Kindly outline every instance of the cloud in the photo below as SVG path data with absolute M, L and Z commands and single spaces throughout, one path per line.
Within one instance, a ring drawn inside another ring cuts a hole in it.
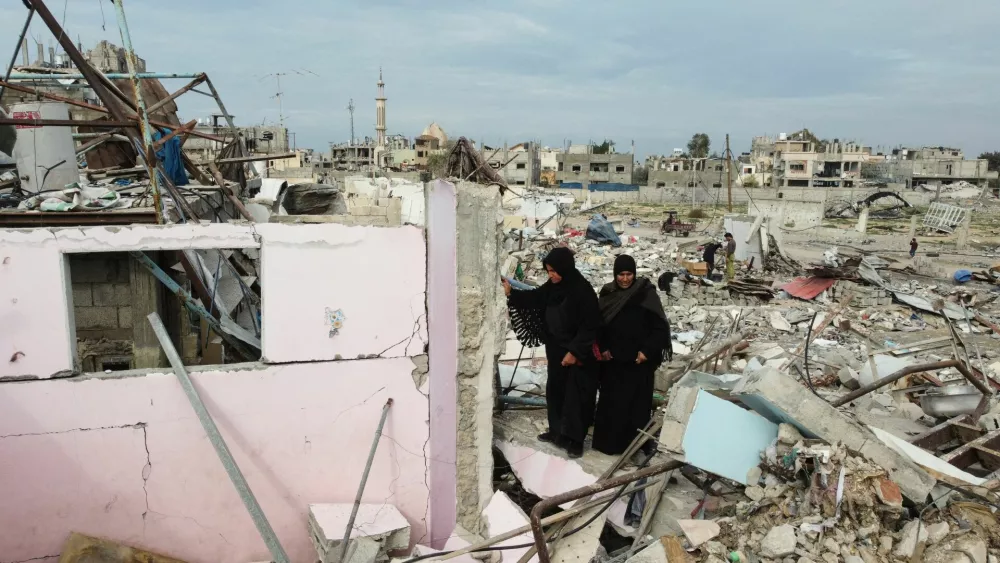
M 971 153 L 997 148 L 995 100 L 1000 98 L 1000 45 L 994 31 L 1000 8 L 996 0 L 967 0 L 946 11 L 934 0 L 845 0 L 831 4 L 784 0 L 697 2 L 561 0 L 512 0 L 500 5 L 451 0 L 382 0 L 354 1 L 178 0 L 172 3 L 126 2 L 133 42 L 151 70 L 177 72 L 208 71 L 230 110 L 244 123 L 277 122 L 276 82 L 261 76 L 287 72 L 281 83 L 286 124 L 297 133 L 298 145 L 324 149 L 327 142 L 349 137 L 348 99 L 355 99 L 355 127 L 361 135 L 374 134 L 376 82 L 380 66 L 386 80 L 388 132 L 416 136 L 429 121 L 437 121 L 453 136 L 463 135 L 492 144 L 533 139 L 552 145 L 611 137 L 623 148 L 635 138 L 639 154 L 667 152 L 686 143 L 693 132 L 708 132 L 718 146 L 728 132 L 736 150 L 747 150 L 753 136 L 808 127 L 824 137 L 859 140 L 875 145 L 957 144 Z M 74 1 L 66 3 L 66 30 L 88 46 L 105 39 L 121 44 L 112 4 Z M 15 38 L 26 13 L 16 2 L 0 7 L 0 34 Z M 187 119 L 215 111 L 212 100 L 188 93 L 179 103 Z M 51 34 L 36 21 L 32 35 L 47 42 Z M 8 60 L 11 45 L 0 45 L 0 60 Z M 320 76 L 290 72 L 304 68 Z

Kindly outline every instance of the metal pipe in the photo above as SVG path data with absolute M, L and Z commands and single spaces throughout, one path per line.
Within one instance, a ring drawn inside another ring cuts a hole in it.
M 0 125 L 9 125 L 35 127 L 55 126 L 56 127 L 75 127 L 84 126 L 88 127 L 118 129 L 119 128 L 135 127 L 136 123 L 125 121 L 107 121 L 60 119 L 22 119 L 0 118 Z
M 16 62 L 16 58 L 23 43 L 26 34 L 29 28 L 30 24 L 35 12 L 33 7 L 29 8 L 29 12 L 19 37 L 18 41 L 12 54 L 10 62 L 5 73 L 5 81 L 9 80 L 12 74 L 13 68 Z M 4 91 L 4 86 L 0 85 L 0 99 L 1 101 Z
M 357 514 L 359 510 L 364 491 L 371 468 L 373 464 L 374 458 L 390 408 L 393 404 L 393 399 L 389 398 L 383 407 L 381 416 L 362 476 L 362 477 L 341 545 L 340 554 L 336 560 L 342 563 L 347 553 L 348 544 Z
M 208 168 L 214 179 L 222 191 L 241 215 L 250 222 L 255 222 L 253 217 L 244 205 L 236 196 L 231 189 L 227 186 L 219 168 L 213 162 L 209 162 Z
M 182 361 L 173 344 L 169 335 L 158 314 L 154 312 L 147 317 L 158 340 L 174 371 L 183 390 L 203 427 L 223 466 L 255 524 L 275 563 L 289 563 L 289 559 L 281 544 L 214 421 L 207 409 L 184 366 Z
M 223 164 L 242 163 L 267 160 L 280 160 L 297 157 L 297 153 L 290 153 L 286 154 L 265 154 L 241 157 L 220 159 L 215 161 L 216 164 Z
M 152 192 L 154 204 L 154 208 L 159 216 L 163 215 L 161 223 L 166 221 L 165 211 L 162 205 L 158 174 L 156 168 L 157 159 L 154 153 L 152 134 L 145 102 L 141 89 L 141 84 L 137 76 L 137 62 L 132 44 L 122 0 L 113 0 L 116 9 L 119 28 L 125 51 L 125 57 L 134 93 L 135 101 L 138 109 L 139 127 L 142 137 L 146 156 L 145 160 L 149 173 L 150 185 Z
M 601 481 L 560 494 L 541 501 L 532 508 L 530 519 L 532 530 L 535 540 L 539 563 L 550 563 L 550 559 L 543 528 L 541 522 L 541 516 L 544 511 L 562 504 L 634 482 L 644 478 L 655 476 L 682 467 L 685 463 L 677 461 L 670 461 L 650 467 L 638 471 Z
M 259 357 L 259 352 L 253 353 L 250 350 L 251 345 L 240 340 L 224 331 L 220 322 L 209 313 L 204 307 L 199 304 L 165 272 L 143 252 L 131 251 L 130 255 L 144 266 L 172 293 L 177 296 L 187 308 L 205 320 L 214 331 L 222 337 L 224 341 L 235 349 L 241 355 L 247 359 Z
M 202 73 L 190 83 L 164 98 L 155 103 L 147 109 L 148 114 L 152 114 L 185 93 L 189 91 L 207 79 L 206 75 Z
M 506 404 L 515 405 L 538 406 L 546 406 L 547 404 L 545 398 L 537 397 L 525 397 L 504 395 L 500 397 L 500 402 Z
M 932 363 L 908 366 L 859 389 L 832 403 L 832 406 L 839 407 L 889 384 L 907 375 L 925 371 L 936 371 L 942 369 L 954 367 L 959 368 L 963 363 L 955 359 Z
M 9 78 L 11 80 L 34 81 L 41 80 L 86 79 L 86 75 L 79 73 L 12 73 Z M 136 73 L 136 78 L 140 80 L 165 79 L 192 79 L 197 78 L 204 73 L 159 73 L 145 72 L 143 73 Z M 131 73 L 104 73 L 101 75 L 110 80 L 121 79 L 132 79 Z

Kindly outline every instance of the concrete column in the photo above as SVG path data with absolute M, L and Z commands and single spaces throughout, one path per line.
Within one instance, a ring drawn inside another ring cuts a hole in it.
M 956 248 L 960 250 L 968 248 L 968 242 L 971 226 L 971 212 L 967 212 L 963 221 L 957 230 L 958 237 L 956 243 Z
M 149 271 L 135 260 L 128 259 L 132 335 L 133 345 L 133 369 L 162 367 L 167 365 L 165 356 L 162 351 L 157 338 L 146 317 L 153 312 L 160 313 L 159 307 L 160 283 Z
M 859 214 L 858 221 L 856 228 L 856 231 L 863 234 L 866 233 L 867 229 L 869 214 L 870 210 L 868 207 L 864 207 Z
M 480 516 L 492 497 L 492 461 L 494 384 L 498 359 L 505 343 L 506 332 L 504 311 L 505 303 L 498 280 L 506 256 L 502 246 L 500 213 L 501 199 L 496 187 L 462 182 L 457 188 L 457 248 L 459 341 L 458 354 L 457 518 L 460 525 L 470 533 L 482 535 L 486 532 Z
M 919 215 L 914 215 L 911 217 L 911 221 L 909 233 L 909 238 L 911 239 L 915 238 L 918 225 Z

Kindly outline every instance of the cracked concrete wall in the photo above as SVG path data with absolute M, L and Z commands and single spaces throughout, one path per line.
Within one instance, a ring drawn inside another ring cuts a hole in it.
M 459 298 L 458 429 L 457 463 L 458 485 L 458 523 L 469 532 L 482 535 L 486 531 L 480 516 L 492 498 L 492 449 L 494 390 L 494 378 L 498 357 L 503 349 L 506 326 L 501 288 L 499 281 L 504 254 L 501 241 L 502 220 L 501 199 L 497 186 L 485 186 L 464 182 L 457 185 L 457 247 Z
M 5 561 L 21 561 L 58 554 L 70 531 L 108 538 L 195 563 L 239 563 L 268 560 L 268 552 L 172 373 L 147 369 L 124 376 L 0 383 L 0 498 L 5 499 L 0 512 L 0 553 Z M 420 369 L 419 360 L 395 358 L 267 366 L 252 364 L 192 369 L 192 376 L 246 478 L 293 562 L 315 561 L 306 524 L 309 502 L 352 503 L 384 402 L 394 399 L 362 502 L 395 504 L 413 526 L 413 542 L 424 538 L 429 495 L 425 460 L 429 418 L 428 397 L 414 385 L 413 372 Z

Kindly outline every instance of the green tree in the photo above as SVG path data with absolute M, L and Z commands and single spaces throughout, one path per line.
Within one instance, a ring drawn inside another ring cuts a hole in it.
M 632 183 L 634 184 L 643 185 L 647 184 L 649 175 L 649 169 L 644 166 L 635 166 L 633 169 Z
M 607 139 L 605 139 L 602 143 L 598 144 L 592 144 L 592 154 L 608 154 L 612 153 L 615 145 L 614 141 Z
M 446 152 L 436 152 L 429 155 L 427 159 L 427 170 L 433 179 L 441 178 L 445 177 L 448 161 L 449 154 Z
M 758 187 L 758 183 L 756 177 L 753 175 L 746 175 L 743 180 L 743 186 L 746 188 L 754 188 Z
M 979 155 L 978 159 L 984 159 L 988 161 L 988 170 L 993 171 L 1000 171 L 1000 151 L 995 151 L 991 152 L 985 152 Z
M 820 152 L 824 151 L 829 142 L 828 140 L 821 140 L 807 128 L 801 130 L 791 134 L 789 138 L 795 140 L 803 140 L 812 142 L 816 151 Z
M 710 151 L 710 139 L 708 135 L 704 133 L 696 133 L 687 144 L 688 153 L 693 158 L 704 158 L 708 156 Z

